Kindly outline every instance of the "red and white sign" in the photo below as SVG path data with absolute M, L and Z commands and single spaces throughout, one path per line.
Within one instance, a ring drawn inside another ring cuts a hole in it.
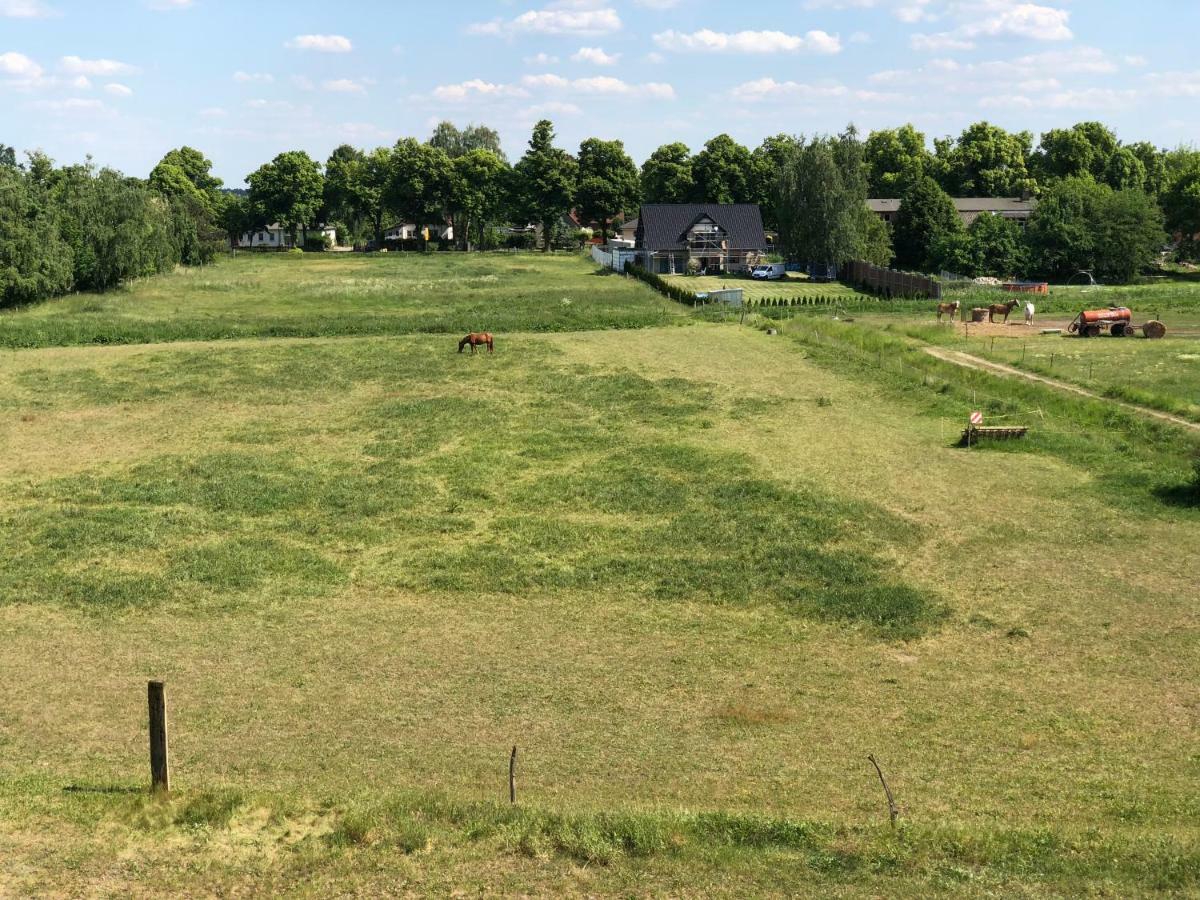
M 983 423 L 983 415 L 980 411 L 975 411 L 970 414 L 970 424 L 977 427 Z

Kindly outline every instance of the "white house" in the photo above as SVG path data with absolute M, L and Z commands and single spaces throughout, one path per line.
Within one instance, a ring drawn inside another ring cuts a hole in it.
M 411 240 L 418 238 L 424 234 L 425 240 L 433 240 L 450 241 L 454 239 L 453 227 L 447 224 L 418 226 L 410 223 L 403 223 L 392 227 L 384 231 L 384 240 L 393 242 Z
M 242 248 L 288 249 L 292 246 L 291 234 L 283 224 L 275 223 L 257 231 L 244 233 L 238 238 L 237 247 Z M 306 233 L 309 239 L 316 238 L 326 238 L 330 244 L 336 245 L 337 239 L 335 227 L 326 225 L 309 228 Z M 305 232 L 299 230 L 298 235 L 299 239 L 303 240 Z

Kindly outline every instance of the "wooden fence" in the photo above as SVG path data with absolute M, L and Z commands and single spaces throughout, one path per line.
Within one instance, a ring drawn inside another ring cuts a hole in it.
M 843 281 L 854 287 L 880 294 L 888 298 L 930 298 L 940 300 L 942 296 L 941 283 L 927 276 L 888 269 L 862 261 L 852 261 L 843 266 L 840 273 Z

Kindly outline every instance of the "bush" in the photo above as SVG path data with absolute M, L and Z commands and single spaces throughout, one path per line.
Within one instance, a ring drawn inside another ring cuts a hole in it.
M 534 233 L 510 233 L 504 236 L 503 241 L 503 248 L 513 250 L 531 250 L 535 249 L 536 243 L 536 237 Z

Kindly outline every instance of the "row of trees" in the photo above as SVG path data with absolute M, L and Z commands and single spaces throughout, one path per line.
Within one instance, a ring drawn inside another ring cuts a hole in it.
M 1073 175 L 1053 183 L 1044 191 L 1026 227 L 999 215 L 982 215 L 965 229 L 950 197 L 930 176 L 919 178 L 906 187 L 893 227 L 893 250 L 898 266 L 924 271 L 948 270 L 971 277 L 985 276 L 1010 277 L 1031 273 L 1050 278 L 1065 278 L 1086 270 L 1107 281 L 1128 282 L 1159 252 L 1166 238 L 1163 212 L 1151 196 L 1137 188 L 1116 189 L 1088 175 Z
M 178 263 L 199 264 L 241 233 L 280 221 L 297 237 L 316 224 L 335 222 L 344 241 L 378 241 L 393 222 L 451 223 L 460 248 L 495 246 L 499 224 L 540 224 L 547 250 L 571 209 L 604 233 L 644 202 L 758 203 L 788 257 L 819 262 L 857 257 L 922 270 L 945 268 L 970 274 L 1057 276 L 1085 267 L 1112 279 L 1128 278 L 1148 261 L 1168 231 L 1182 238 L 1181 253 L 1200 257 L 1200 150 L 1161 151 L 1146 143 L 1124 145 L 1101 123 L 1088 122 L 1044 133 L 1036 147 L 1029 132 L 1012 133 L 983 121 L 930 145 L 910 124 L 861 137 L 851 128 L 834 137 L 772 136 L 752 150 L 721 134 L 694 154 L 681 142 L 661 146 L 638 168 L 619 141 L 587 138 L 574 155 L 557 146 L 552 123 L 538 122 L 522 158 L 510 165 L 492 128 L 441 123 L 426 142 L 409 138 L 369 151 L 343 144 L 322 165 L 301 150 L 284 152 L 246 177 L 248 191 L 226 191 L 204 154 L 187 146 L 167 153 L 145 180 L 88 164 L 58 168 L 40 152 L 19 164 L 14 149 L 0 144 L 0 303 L 26 302 L 70 290 L 101 289 Z M 948 196 L 1015 196 L 1037 194 L 1041 203 L 1026 231 L 994 216 L 962 229 Z M 894 230 L 867 213 L 864 200 L 870 196 L 900 197 L 903 202 Z
M 154 181 L 127 177 L 112 169 L 95 167 L 91 162 L 58 168 L 41 152 L 30 153 L 26 163 L 18 165 L 14 149 L 0 145 L 0 306 L 32 302 L 74 290 L 107 290 L 126 280 L 163 271 L 179 263 L 196 264 L 210 259 L 225 242 L 204 204 L 217 194 L 205 195 L 183 176 L 182 182 L 172 153 L 154 171 L 163 181 L 164 189 L 156 188 Z
M 460 248 L 489 247 L 494 241 L 494 227 L 505 222 L 541 224 L 548 250 L 562 216 L 573 209 L 607 233 L 614 219 L 637 207 L 640 198 L 637 168 L 619 141 L 585 139 L 576 157 L 555 146 L 553 124 L 544 120 L 535 126 L 526 154 L 511 166 L 500 149 L 498 134 L 483 125 L 460 130 L 450 123 L 442 123 L 426 143 L 408 137 L 391 146 L 365 151 L 345 144 L 335 149 L 323 168 L 303 151 L 284 152 L 248 176 L 249 194 L 232 202 L 224 218 L 231 233 L 249 231 L 275 221 L 285 225 L 296 236 L 319 222 L 337 222 L 348 241 L 382 243 L 384 231 L 391 223 L 451 224 Z

